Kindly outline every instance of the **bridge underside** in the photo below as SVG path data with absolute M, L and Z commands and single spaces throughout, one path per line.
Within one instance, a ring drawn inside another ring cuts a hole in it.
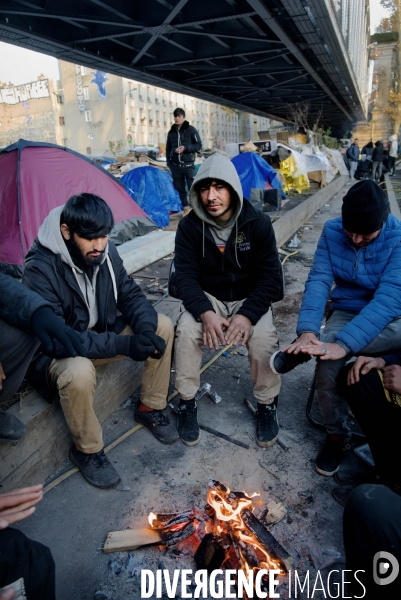
M 54 56 L 61 59 L 228 106 L 233 108 L 283 120 L 287 119 L 291 104 L 308 100 L 312 112 L 322 112 L 322 122 L 340 130 L 364 118 L 363 104 L 348 60 L 338 43 L 334 28 L 323 0 L 310 0 L 306 7 L 304 0 L 133 0 L 7 0 L 0 0 L 0 40 Z

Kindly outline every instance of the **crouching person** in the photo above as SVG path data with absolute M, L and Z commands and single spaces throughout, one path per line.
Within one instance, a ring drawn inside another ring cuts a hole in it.
M 73 358 L 60 349 L 55 360 L 40 353 L 31 364 L 28 375 L 33 384 L 48 396 L 58 394 L 63 411 L 74 442 L 69 457 L 90 484 L 104 489 L 119 484 L 120 477 L 104 453 L 102 430 L 93 408 L 96 380 L 95 366 L 126 356 L 138 361 L 146 361 L 142 381 L 141 401 L 135 412 L 135 419 L 149 428 L 161 443 L 172 443 L 179 437 L 165 410 L 169 381 L 173 326 L 166 316 L 157 314 L 132 278 L 128 276 L 118 252 L 108 236 L 115 222 L 110 209 L 102 199 L 94 195 L 84 193 L 69 199 L 66 205 L 52 210 L 40 228 L 38 237 L 27 254 L 23 282 L 30 288 L 40 293 L 71 328 L 78 332 L 89 358 Z
M 248 201 L 243 199 L 241 184 L 234 165 L 223 156 L 215 155 L 205 161 L 198 172 L 190 191 L 191 212 L 180 223 L 177 231 L 175 250 L 175 283 L 178 295 L 184 304 L 177 327 L 175 353 L 176 388 L 181 397 L 178 420 L 178 432 L 183 443 L 189 446 L 198 444 L 201 436 L 198 423 L 195 396 L 200 384 L 199 372 L 202 358 L 201 345 L 217 350 L 220 344 L 241 344 L 248 347 L 251 375 L 258 407 L 256 440 L 259 446 L 265 447 L 273 445 L 278 438 L 277 403 L 281 379 L 273 373 L 269 365 L 270 356 L 277 350 L 278 341 L 272 318 L 271 303 L 279 298 L 282 290 L 280 269 L 274 233 L 269 217 L 261 212 L 257 212 Z

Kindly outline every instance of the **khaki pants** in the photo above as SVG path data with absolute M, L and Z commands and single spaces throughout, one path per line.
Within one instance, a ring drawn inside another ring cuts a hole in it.
M 96 385 L 96 366 L 122 359 L 125 356 L 118 356 L 110 359 L 104 359 L 92 360 L 82 357 L 59 359 L 53 359 L 49 368 L 49 383 L 58 389 L 61 405 L 69 428 L 76 446 L 81 452 L 90 454 L 98 452 L 104 447 L 101 427 L 93 408 L 93 402 Z M 171 320 L 163 314 L 159 314 L 156 333 L 166 341 L 166 351 L 160 360 L 149 358 L 145 361 L 142 380 L 141 397 L 142 402 L 148 407 L 159 410 L 165 408 L 170 377 L 171 357 L 174 333 L 174 329 Z M 119 335 L 133 335 L 132 330 L 128 325 Z
M 275 328 L 272 321 L 272 313 L 270 309 L 251 329 L 251 336 L 247 345 L 252 381 L 254 385 L 254 395 L 258 402 L 264 404 L 271 404 L 280 391 L 280 378 L 271 371 L 269 362 L 272 354 L 278 350 L 278 340 Z M 179 319 L 176 333 L 175 360 L 176 377 L 175 382 L 176 388 L 183 400 L 188 400 L 194 397 L 200 385 L 200 379 L 199 372 L 202 360 L 202 334 L 203 328 L 202 323 L 197 323 L 191 314 L 183 309 Z M 222 302 L 206 293 L 218 315 L 226 318 L 235 314 L 243 304 L 244 300 L 233 302 Z

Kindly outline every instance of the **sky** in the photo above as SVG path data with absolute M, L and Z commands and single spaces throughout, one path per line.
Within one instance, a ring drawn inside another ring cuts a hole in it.
M 49 78 L 58 79 L 58 72 L 57 61 L 55 58 L 19 47 L 0 42 L 0 81 L 17 85 L 24 83 L 28 83 L 36 80 L 38 75 L 42 73 Z M 373 34 L 382 17 L 386 16 L 387 12 L 380 5 L 380 0 L 370 0 L 371 28 Z

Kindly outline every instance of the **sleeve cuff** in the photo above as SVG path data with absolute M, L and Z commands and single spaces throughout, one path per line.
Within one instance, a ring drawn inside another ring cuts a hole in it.
M 347 354 L 353 354 L 353 353 L 349 347 L 344 343 L 336 339 L 335 343 L 345 350 Z
M 130 335 L 119 335 L 121 336 L 116 336 L 115 346 L 116 352 L 116 356 L 120 355 L 127 356 L 129 355 L 129 349 Z

